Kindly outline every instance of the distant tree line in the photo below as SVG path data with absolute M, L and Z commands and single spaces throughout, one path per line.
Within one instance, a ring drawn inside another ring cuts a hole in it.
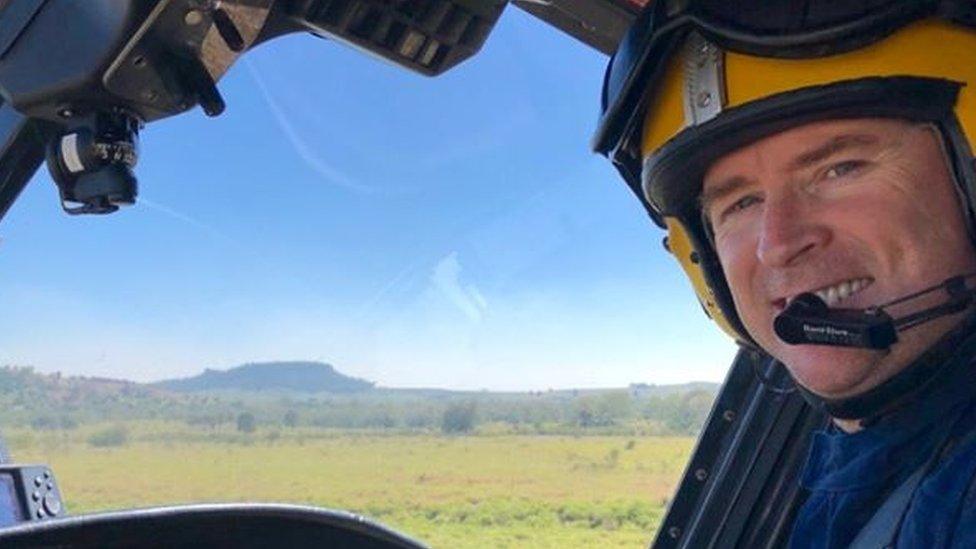
M 711 407 L 716 392 L 714 386 L 677 391 L 655 391 L 646 386 L 615 390 L 547 391 L 521 393 L 374 390 L 358 394 L 309 394 L 226 392 L 204 393 L 176 393 L 132 383 L 40 374 L 28 368 L 0 367 L 0 425 L 25 425 L 37 430 L 72 429 L 85 423 L 151 419 L 177 421 L 208 430 L 230 428 L 246 434 L 268 428 L 279 429 L 313 428 L 377 430 L 391 429 L 459 434 L 472 432 L 565 433 L 607 433 L 620 432 L 669 435 L 694 435 L 699 431 Z M 120 438 L 118 431 L 104 435 L 109 445 Z

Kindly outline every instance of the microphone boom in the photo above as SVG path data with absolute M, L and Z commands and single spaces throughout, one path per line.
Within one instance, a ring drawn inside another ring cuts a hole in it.
M 779 338 L 790 345 L 813 344 L 885 350 L 898 341 L 897 333 L 941 317 L 964 311 L 973 301 L 976 291 L 966 287 L 966 279 L 976 277 L 976 272 L 950 278 L 939 284 L 870 309 L 830 309 L 823 300 L 813 293 L 800 293 L 774 320 L 774 330 Z M 950 299 L 942 303 L 895 319 L 884 308 L 907 302 L 940 289 L 945 289 Z

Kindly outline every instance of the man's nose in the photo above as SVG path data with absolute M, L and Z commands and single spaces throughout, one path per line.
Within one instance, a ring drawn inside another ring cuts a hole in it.
M 767 197 L 763 208 L 757 254 L 759 261 L 769 267 L 787 267 L 795 265 L 825 246 L 829 242 L 830 232 L 825 226 L 812 217 L 800 198 L 795 196 Z

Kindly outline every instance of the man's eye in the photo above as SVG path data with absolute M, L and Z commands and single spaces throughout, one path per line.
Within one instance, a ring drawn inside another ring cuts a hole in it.
M 833 165 L 824 172 L 824 179 L 834 179 L 846 176 L 856 171 L 864 165 L 864 161 L 854 160 L 837 163 Z
M 750 207 L 755 204 L 760 202 L 760 198 L 754 195 L 747 195 L 737 200 L 722 211 L 720 218 L 721 221 L 732 215 L 734 215 Z

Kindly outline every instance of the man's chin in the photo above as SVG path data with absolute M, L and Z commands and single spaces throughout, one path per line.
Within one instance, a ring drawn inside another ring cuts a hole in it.
M 783 349 L 777 354 L 781 362 L 788 368 L 795 380 L 808 390 L 822 397 L 832 399 L 845 398 L 863 393 L 879 383 L 878 365 L 886 353 L 878 351 L 816 345 L 799 345 Z

